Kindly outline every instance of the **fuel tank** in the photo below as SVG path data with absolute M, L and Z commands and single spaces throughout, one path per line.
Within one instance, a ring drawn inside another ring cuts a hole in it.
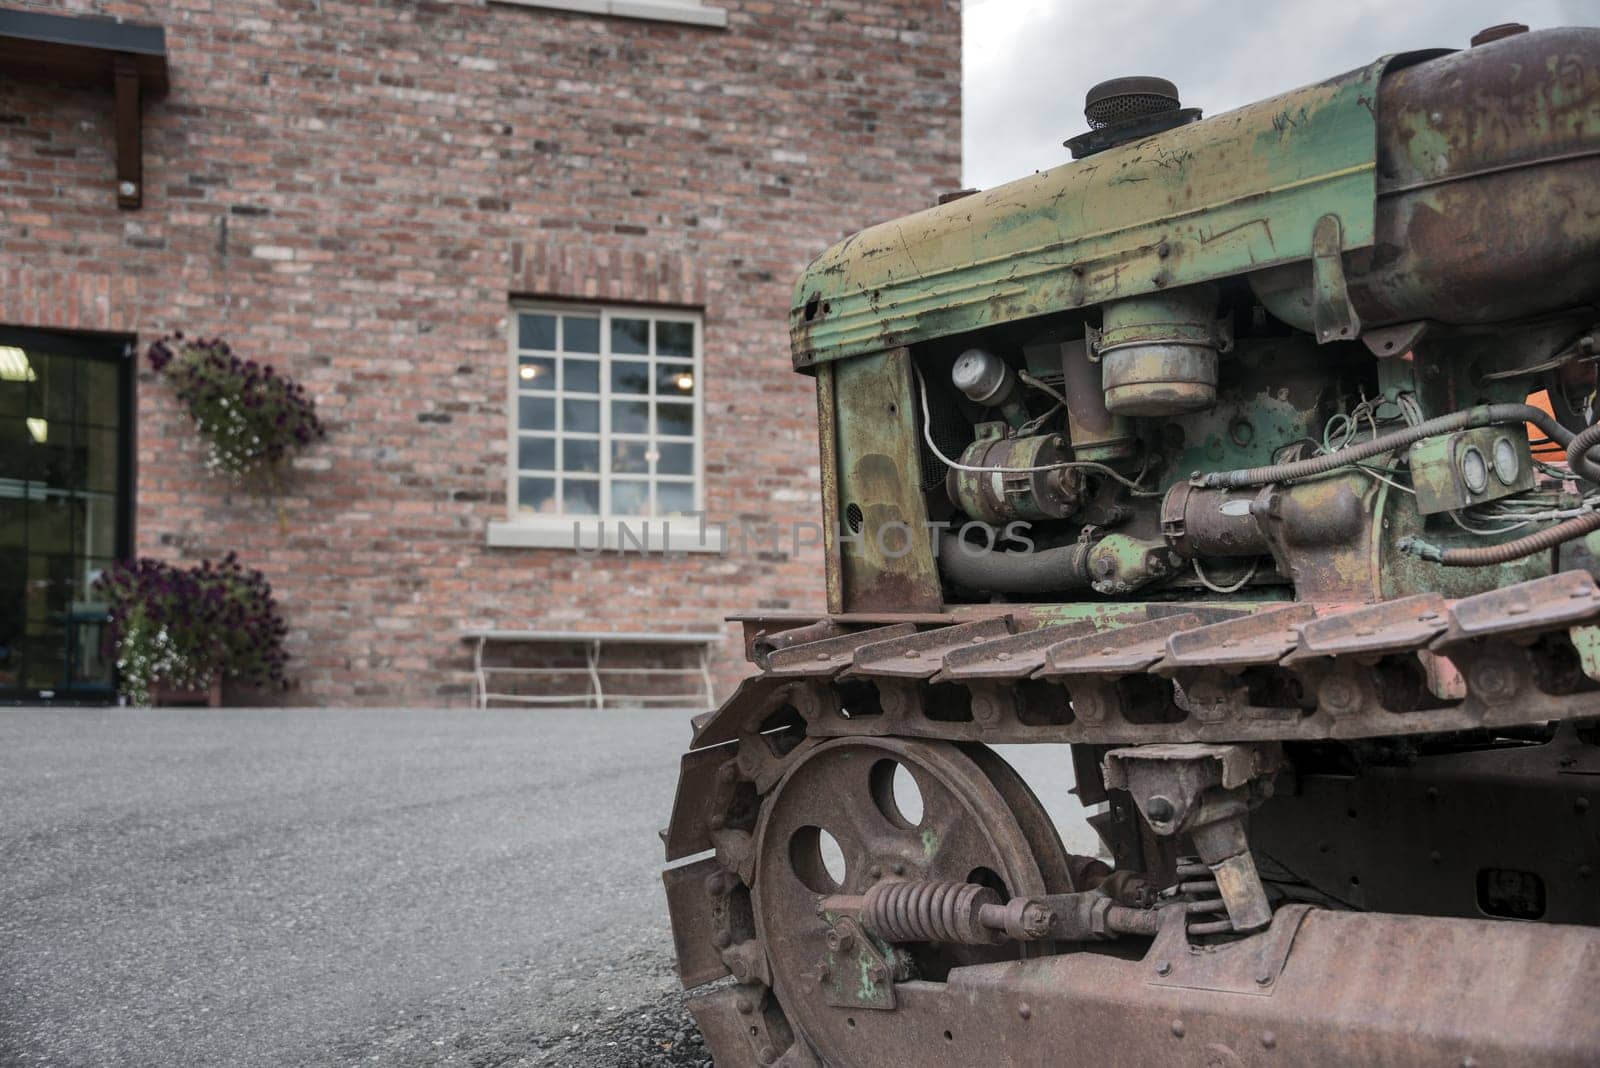
M 1517 35 L 1391 72 L 1379 86 L 1375 235 L 1371 246 L 1344 256 L 1350 300 L 1367 326 L 1423 319 L 1454 324 L 1503 322 L 1600 300 L 1600 29 L 1563 29 Z M 1311 268 L 1305 263 L 1251 275 L 1253 290 L 1274 315 L 1302 329 L 1311 330 Z

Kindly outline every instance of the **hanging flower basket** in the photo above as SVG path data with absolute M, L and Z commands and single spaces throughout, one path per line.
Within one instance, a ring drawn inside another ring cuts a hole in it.
M 190 339 L 179 333 L 152 342 L 146 354 L 151 368 L 168 379 L 207 446 L 206 467 L 239 483 L 256 482 L 269 490 L 277 489 L 279 464 L 290 454 L 325 436 L 325 427 L 316 415 L 315 406 L 303 387 L 269 365 L 238 357 L 222 339 Z
M 224 679 L 257 688 L 286 685 L 283 640 L 287 630 L 267 582 L 258 570 L 245 571 L 231 552 L 218 567 L 206 561 L 196 568 L 182 568 L 149 558 L 116 565 L 97 580 L 94 589 L 111 606 L 105 653 L 117 663 L 120 691 L 132 704 L 220 702 Z

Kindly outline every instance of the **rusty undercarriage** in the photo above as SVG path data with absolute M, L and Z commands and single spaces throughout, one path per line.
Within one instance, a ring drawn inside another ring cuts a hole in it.
M 1584 537 L 1600 529 L 1600 388 L 1600 31 L 1493 28 L 1464 52 L 1411 54 L 1208 121 L 1159 79 L 1127 79 L 1090 93 L 1091 131 L 1070 142 L 1078 163 L 860 234 L 827 253 L 801 278 L 793 313 L 796 366 L 818 378 L 830 612 L 743 619 L 753 674 L 722 707 L 697 719 L 667 830 L 665 883 L 682 978 L 719 1065 L 1336 1064 L 1600 1064 L 1600 663 L 1600 567 Z M 1106 858 L 1070 855 L 1037 796 L 990 745 L 1057 744 Z

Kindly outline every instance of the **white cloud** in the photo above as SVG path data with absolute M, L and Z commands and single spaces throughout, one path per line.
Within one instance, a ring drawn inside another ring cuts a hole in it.
M 1536 28 L 1600 23 L 1600 4 L 1590 0 L 1455 0 L 1449 3 L 1420 3 L 1397 0 L 1293 0 L 1272 4 L 1235 0 L 966 0 L 964 7 L 964 184 L 985 188 L 1069 161 L 1062 142 L 1086 129 L 1081 107 L 1086 90 L 1106 78 L 1137 74 L 1164 76 L 1177 84 L 1185 106 L 1199 106 L 1209 116 L 1364 65 L 1388 53 L 1435 47 L 1465 47 L 1474 32 L 1496 23 L 1519 21 Z

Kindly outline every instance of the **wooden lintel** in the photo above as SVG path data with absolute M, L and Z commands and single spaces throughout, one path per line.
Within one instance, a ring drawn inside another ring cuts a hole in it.
M 118 207 L 129 210 L 138 209 L 142 202 L 142 117 L 140 80 L 136 62 L 131 55 L 117 55 L 114 60 L 116 172 Z

